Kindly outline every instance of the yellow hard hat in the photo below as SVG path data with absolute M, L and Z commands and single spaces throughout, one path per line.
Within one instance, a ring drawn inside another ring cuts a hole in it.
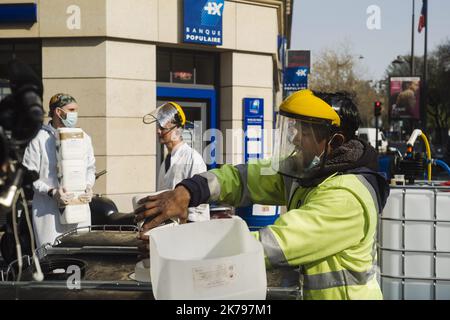
M 336 126 L 340 126 L 340 118 L 336 111 L 327 103 L 321 99 L 315 96 L 312 91 L 308 89 L 304 89 L 296 92 L 283 101 L 279 108 L 281 112 L 287 113 L 296 116 L 311 118 L 316 118 L 316 119 L 329 121 L 332 125 Z
M 181 122 L 181 126 L 184 126 L 186 122 L 186 117 L 184 112 L 181 106 L 175 102 L 170 101 L 168 103 L 174 106 L 177 110 L 180 117 Z

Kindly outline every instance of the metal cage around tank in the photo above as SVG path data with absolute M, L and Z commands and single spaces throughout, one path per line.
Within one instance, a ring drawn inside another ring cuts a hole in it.
M 378 233 L 378 262 L 381 272 L 380 284 L 385 299 L 402 300 L 416 299 L 445 300 L 450 299 L 450 187 L 439 186 L 437 183 L 397 186 L 391 187 L 391 193 L 383 213 L 379 216 Z

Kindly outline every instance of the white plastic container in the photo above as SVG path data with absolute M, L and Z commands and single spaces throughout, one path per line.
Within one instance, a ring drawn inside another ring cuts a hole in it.
M 134 278 L 136 281 L 141 282 L 149 283 L 151 282 L 150 273 L 150 259 L 143 259 L 137 263 L 135 267 Z
M 151 282 L 150 261 L 150 258 L 146 258 L 138 262 L 137 263 L 135 267 L 134 278 L 135 281 L 149 283 Z M 175 223 L 166 224 L 156 227 L 159 228 L 163 228 L 174 227 L 178 225 L 178 223 L 173 222 Z M 146 231 L 145 235 L 149 235 L 150 231 Z
M 63 212 L 60 216 L 60 220 L 61 224 L 69 224 L 86 223 L 90 221 L 90 209 L 89 204 L 82 203 L 78 199 L 78 195 L 82 194 L 86 188 L 87 182 L 86 171 L 87 173 L 86 150 L 84 139 L 84 133 L 82 129 L 78 128 L 60 128 L 57 130 L 58 134 L 58 167 L 59 185 L 64 188 L 69 193 L 74 193 L 74 198 L 65 208 Z
M 64 210 L 64 211 L 60 216 L 60 223 L 63 224 L 74 224 L 86 222 L 90 217 L 90 209 L 89 204 L 81 204 L 77 205 L 67 205 Z
M 211 299 L 225 300 L 230 299 L 243 299 L 260 300 L 266 297 L 267 284 L 263 248 L 261 244 L 251 235 L 244 221 L 237 219 L 218 219 L 214 220 L 186 224 L 171 228 L 157 228 L 150 231 L 150 250 L 151 278 L 153 293 L 156 299 L 164 300 L 169 299 L 186 299 L 190 300 Z
M 59 162 L 60 181 L 60 185 L 68 191 L 84 191 L 86 187 L 87 182 L 86 175 L 87 169 L 87 165 L 85 160 L 63 160 Z
M 382 247 L 381 256 L 382 287 L 384 299 L 450 299 L 450 282 L 437 281 L 434 288 L 433 277 L 450 279 L 450 254 L 438 252 L 443 251 L 450 252 L 450 223 L 444 222 L 434 223 L 435 213 L 437 220 L 443 220 L 450 221 L 450 192 L 435 191 L 429 188 L 393 187 L 382 215 L 381 230 L 381 241 Z M 439 251 L 434 255 L 432 250 Z M 412 219 L 421 221 L 407 221 Z
M 60 160 L 80 160 L 85 158 L 86 150 L 84 139 L 84 133 L 82 129 L 78 128 L 57 128 L 58 136 L 59 154 Z

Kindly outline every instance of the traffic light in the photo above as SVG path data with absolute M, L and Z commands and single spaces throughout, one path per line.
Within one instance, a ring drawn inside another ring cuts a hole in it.
M 381 109 L 382 103 L 378 100 L 374 102 L 374 114 L 376 117 L 381 115 Z

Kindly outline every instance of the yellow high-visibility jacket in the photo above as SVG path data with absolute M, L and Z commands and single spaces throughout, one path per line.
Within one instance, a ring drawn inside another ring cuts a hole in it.
M 303 187 L 295 180 L 271 171 L 269 161 L 260 161 L 248 164 L 235 166 L 226 165 L 199 175 L 192 180 L 182 184 L 191 191 L 196 188 L 191 182 L 207 184 L 208 202 L 219 201 L 238 207 L 254 204 L 279 205 L 287 205 L 288 211 L 277 219 L 274 224 L 260 230 L 254 234 L 261 242 L 264 248 L 267 267 L 300 267 L 304 299 L 382 299 L 382 294 L 376 278 L 376 242 L 377 218 L 385 204 L 389 192 L 389 188 L 384 178 L 368 168 L 353 169 L 342 173 L 335 173 L 323 179 L 320 184 L 312 187 Z M 202 193 L 202 188 L 197 188 L 196 194 Z

